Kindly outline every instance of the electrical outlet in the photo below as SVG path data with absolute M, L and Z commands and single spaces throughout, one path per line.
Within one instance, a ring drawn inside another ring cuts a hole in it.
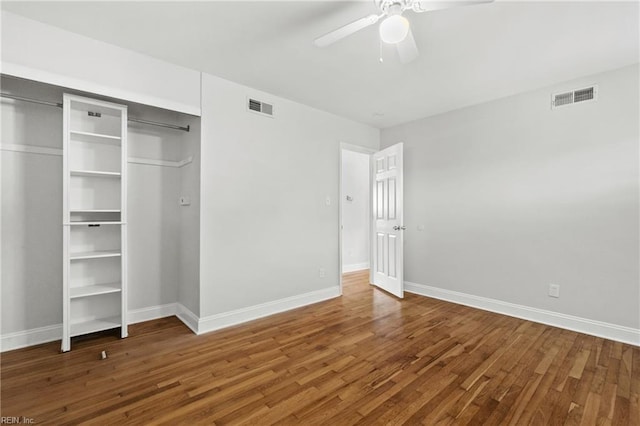
M 331 199 L 329 195 L 327 195 L 325 199 L 325 204 L 328 206 L 332 205 L 331 204 Z
M 191 204 L 189 196 L 181 196 L 179 200 L 181 206 L 188 206 Z
M 417 230 L 419 231 L 423 231 L 425 230 L 425 226 L 424 224 L 420 224 L 417 226 Z
M 326 274 L 325 268 L 319 266 L 318 273 L 319 278 L 325 278 Z
M 560 285 L 556 284 L 549 284 L 549 286 L 548 293 L 549 297 L 559 298 L 560 296 Z

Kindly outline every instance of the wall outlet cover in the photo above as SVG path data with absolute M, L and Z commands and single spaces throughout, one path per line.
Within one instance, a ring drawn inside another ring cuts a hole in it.
M 550 297 L 559 298 L 560 294 L 560 286 L 556 284 L 549 284 L 548 294 Z
M 189 196 L 181 196 L 179 200 L 181 206 L 188 206 L 191 204 Z

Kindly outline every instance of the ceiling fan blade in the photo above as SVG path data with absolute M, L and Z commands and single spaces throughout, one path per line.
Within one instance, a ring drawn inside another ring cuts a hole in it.
M 419 55 L 418 49 L 410 28 L 408 33 L 404 40 L 396 44 L 398 55 L 401 63 L 406 64 L 416 59 Z
M 325 47 L 330 45 L 360 30 L 376 23 L 385 14 L 377 15 L 373 14 L 350 23 L 338 29 L 328 33 L 316 39 L 313 43 L 318 47 Z
M 436 10 L 446 9 L 461 6 L 469 6 L 492 2 L 495 0 L 454 0 L 434 1 L 420 0 L 414 2 L 412 8 L 413 11 L 419 13 L 428 12 Z

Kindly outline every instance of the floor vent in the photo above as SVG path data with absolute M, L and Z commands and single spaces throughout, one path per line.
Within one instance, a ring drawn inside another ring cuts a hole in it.
M 551 103 L 553 109 L 564 106 L 591 101 L 595 101 L 597 98 L 597 84 L 592 86 L 561 93 L 552 94 Z
M 257 113 L 266 116 L 273 117 L 273 105 L 263 102 L 254 99 L 248 98 L 247 106 L 249 111 Z

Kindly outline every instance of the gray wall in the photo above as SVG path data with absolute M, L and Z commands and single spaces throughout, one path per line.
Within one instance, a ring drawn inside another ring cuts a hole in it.
M 193 157 L 193 162 L 180 169 L 180 194 L 190 198 L 190 206 L 180 206 L 179 265 L 179 276 L 178 301 L 196 315 L 199 315 L 200 285 L 200 194 L 200 142 L 201 138 L 200 127 L 200 121 L 190 119 L 191 131 L 183 135 L 181 154 L 182 158 Z
M 1 151 L 1 225 L 2 230 L 1 249 L 2 260 L 1 281 L 1 316 L 2 334 L 61 323 L 62 319 L 62 157 Z M 1 105 L 1 144 L 26 144 L 52 148 L 62 148 L 62 110 L 46 106 L 13 102 L 2 98 Z M 60 101 L 58 91 L 46 86 L 35 88 L 18 80 L 1 78 L 2 92 L 20 91 L 23 96 Z
M 1 334 L 60 324 L 62 320 L 62 156 L 0 151 L 2 166 L 0 177 L 2 186 L 1 223 L 2 233 Z M 185 210 L 177 205 L 180 193 L 193 187 L 192 201 L 198 197 L 198 179 L 184 177 L 199 169 L 199 164 L 179 169 L 129 163 L 128 189 L 129 309 L 133 310 L 171 303 L 178 301 L 178 287 L 183 275 L 188 277 L 189 287 L 196 287 L 198 261 L 197 236 L 199 225 L 197 218 L 183 226 Z M 62 149 L 62 109 L 2 99 L 2 144 L 20 144 Z M 199 151 L 199 128 L 191 133 L 133 124 L 128 128 L 129 156 L 170 160 L 181 160 L 185 150 Z M 49 85 L 2 77 L 2 91 L 23 96 L 61 102 L 63 89 Z M 130 103 L 129 114 L 148 120 L 197 124 L 200 120 L 194 117 Z M 190 248 L 183 257 L 182 238 L 190 238 L 183 243 Z M 195 276 L 187 269 L 192 267 L 196 269 Z M 198 211 L 197 200 L 191 211 Z
M 129 163 L 128 168 L 128 272 L 129 309 L 131 310 L 177 302 L 178 295 L 180 245 L 178 243 L 180 236 L 180 212 L 178 202 L 180 187 L 180 169 Z M 153 158 L 176 161 L 181 159 L 182 132 L 146 125 L 131 123 L 128 128 L 128 143 L 129 157 Z M 133 117 L 143 117 L 148 120 L 171 123 L 178 122 L 180 114 L 135 105 L 129 107 L 129 115 Z
M 202 164 L 206 164 L 201 173 L 201 316 L 205 317 L 315 291 L 339 286 L 339 197 L 340 142 L 375 148 L 379 145 L 379 130 L 203 73 L 202 85 Z M 260 116 L 247 110 L 247 96 L 274 104 L 274 118 Z M 325 268 L 326 277 L 319 277 L 319 267 Z M 331 205 L 325 205 L 326 196 L 330 197 Z
M 399 142 L 405 142 L 405 223 L 408 227 L 405 236 L 405 280 L 412 282 L 634 328 L 640 328 L 639 225 L 639 103 L 638 64 L 609 72 L 420 120 L 381 131 L 381 146 L 386 147 Z M 599 84 L 599 98 L 596 102 L 550 110 L 550 93 L 579 88 L 592 83 Z M 550 298 L 547 294 L 549 282 L 561 285 L 560 299 Z M 417 231 L 418 225 L 425 225 L 425 231 Z
M 342 196 L 341 200 L 342 206 L 342 261 L 343 271 L 356 267 L 364 270 L 369 263 L 370 217 L 370 192 L 369 177 L 370 155 L 342 149 Z M 347 195 L 352 197 L 352 201 L 345 200 Z

